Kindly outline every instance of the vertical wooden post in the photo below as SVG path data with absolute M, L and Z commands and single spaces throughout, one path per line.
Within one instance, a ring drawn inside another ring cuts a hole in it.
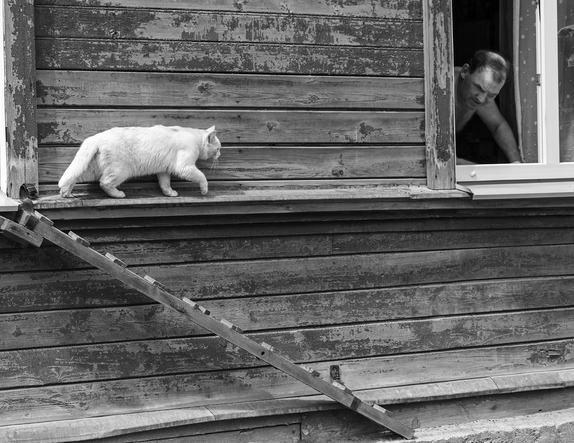
M 425 76 L 426 146 L 427 186 L 432 189 L 452 189 L 456 188 L 455 119 L 454 93 L 453 38 L 453 28 L 452 5 L 450 0 L 423 0 Z
M 4 20 L 3 27 L 5 38 L 5 83 L 4 87 L 6 115 L 7 168 L 8 178 L 7 193 L 9 197 L 18 198 L 21 186 L 25 184 L 34 186 L 38 190 L 38 167 L 37 160 L 38 148 L 36 117 L 36 93 L 34 22 L 34 0 L 2 0 L 4 4 Z

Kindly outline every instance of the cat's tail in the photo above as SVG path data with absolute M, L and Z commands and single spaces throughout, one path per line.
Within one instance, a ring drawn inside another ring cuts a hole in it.
M 82 179 L 82 181 L 93 181 L 96 177 L 92 177 L 93 168 L 90 164 L 92 160 L 98 152 L 98 145 L 97 140 L 93 137 L 89 137 L 81 145 L 75 157 L 62 176 L 58 183 L 60 190 L 60 195 L 63 197 L 70 197 L 75 184 Z

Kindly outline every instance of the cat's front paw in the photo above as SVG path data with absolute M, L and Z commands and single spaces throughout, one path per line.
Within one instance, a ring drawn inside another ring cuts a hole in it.
M 66 198 L 73 197 L 72 192 L 72 187 L 70 186 L 65 186 L 60 189 L 60 193 L 61 197 Z
M 204 195 L 208 193 L 208 187 L 206 186 L 201 186 L 200 189 L 202 195 Z

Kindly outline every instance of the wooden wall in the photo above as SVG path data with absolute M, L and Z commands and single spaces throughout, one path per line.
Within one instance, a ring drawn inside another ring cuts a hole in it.
M 39 163 L 39 178 L 43 191 L 55 191 L 55 185 L 84 138 L 111 127 L 162 124 L 206 128 L 215 124 L 224 148 L 217 168 L 208 172 L 208 180 L 225 182 L 274 180 L 278 183 L 314 180 L 376 180 L 395 183 L 406 182 L 425 183 L 422 1 L 349 1 L 327 2 L 320 0 L 216 1 L 173 1 L 166 4 L 148 0 L 36 0 L 35 6 Z M 210 164 L 200 165 L 207 172 Z
M 299 216 L 167 217 L 145 219 L 57 221 L 58 228 L 74 230 L 102 252 L 110 252 L 125 261 L 136 273 L 151 275 L 177 295 L 199 301 L 217 317 L 229 319 L 256 340 L 272 344 L 283 355 L 316 369 L 328 378 L 330 364 L 340 364 L 342 382 L 381 403 L 394 401 L 377 392 L 381 388 L 521 374 L 572 368 L 574 351 L 574 303 L 572 263 L 574 259 L 574 213 L 546 211 L 544 219 L 532 211 L 462 214 L 426 211 L 412 214 L 337 214 Z M 200 329 L 57 248 L 46 244 L 39 249 L 22 248 L 0 237 L 0 307 L 0 372 L 0 423 L 5 425 L 184 407 L 312 395 L 314 391 Z
M 299 207 L 286 214 L 193 216 L 193 206 L 157 209 L 123 207 L 122 217 L 108 218 L 106 210 L 89 212 L 50 209 L 47 214 L 64 231 L 71 230 L 90 241 L 98 251 L 114 253 L 140 275 L 151 275 L 177 295 L 189 297 L 295 361 L 315 369 L 328 379 L 331 364 L 339 364 L 342 382 L 365 397 L 381 404 L 407 402 L 414 386 L 431 392 L 439 382 L 461 382 L 459 396 L 472 395 L 472 383 L 486 382 L 490 393 L 573 386 L 574 315 L 574 212 L 569 209 L 497 209 L 452 203 L 449 209 L 423 209 L 414 199 L 403 212 L 372 206 L 370 211 L 346 212 L 344 202 L 323 213 L 310 213 Z M 174 124 L 200 127 L 217 126 L 224 147 L 218 168 L 208 173 L 213 182 L 337 183 L 376 180 L 387 183 L 425 182 L 422 28 L 422 1 L 217 0 L 171 0 L 168 8 L 150 0 L 37 0 L 35 6 L 40 191 L 52 189 L 83 138 L 113 125 Z M 25 249 L 0 237 L 0 422 L 3 426 L 314 395 L 314 391 L 192 324 L 52 245 Z M 297 433 L 325 434 L 337 417 L 315 415 L 305 421 L 292 416 L 252 424 L 264 441 L 271 439 L 264 428 L 275 426 L 283 441 L 296 441 Z M 545 394 L 543 407 L 568 403 L 572 388 L 557 396 Z M 449 405 L 443 410 L 453 421 L 466 413 Z M 416 410 L 410 424 L 416 427 L 427 423 Z M 533 397 L 516 395 L 517 403 Z M 400 417 L 408 421 L 414 408 Z

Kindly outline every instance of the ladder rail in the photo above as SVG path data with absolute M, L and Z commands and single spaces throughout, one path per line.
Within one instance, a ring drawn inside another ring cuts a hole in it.
M 54 227 L 49 221 L 36 212 L 32 217 L 36 224 L 31 230 L 36 234 L 89 263 L 118 280 L 158 302 L 178 312 L 200 326 L 248 352 L 256 357 L 338 402 L 405 438 L 413 438 L 414 429 L 389 416 L 388 411 L 377 405 L 371 406 L 357 397 L 345 386 L 335 381 L 331 383 L 320 378 L 319 373 L 303 367 L 276 353 L 272 347 L 265 343 L 260 344 L 245 336 L 239 328 L 224 319 L 218 320 L 211 316 L 209 311 L 185 297 L 180 298 L 172 294 L 160 283 L 148 276 L 142 277 L 129 269 L 125 263 L 110 254 L 103 255 L 91 248 L 88 242 L 71 232 L 67 234 Z

